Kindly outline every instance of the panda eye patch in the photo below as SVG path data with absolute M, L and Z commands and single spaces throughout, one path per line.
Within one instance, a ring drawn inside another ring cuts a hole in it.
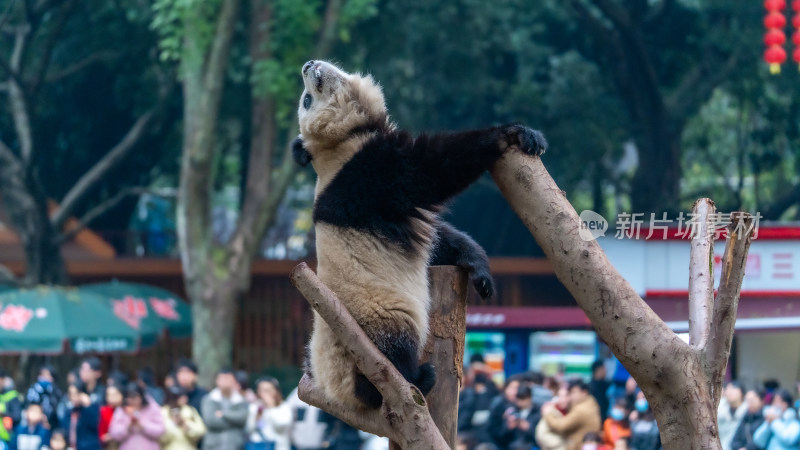
M 303 101 L 303 106 L 307 111 L 310 107 L 313 99 L 311 95 L 307 93 L 304 98 Z

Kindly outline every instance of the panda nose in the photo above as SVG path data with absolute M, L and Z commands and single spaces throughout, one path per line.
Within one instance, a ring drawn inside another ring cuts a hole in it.
M 302 72 L 304 74 L 312 67 L 315 62 L 314 60 L 310 60 L 303 65 Z

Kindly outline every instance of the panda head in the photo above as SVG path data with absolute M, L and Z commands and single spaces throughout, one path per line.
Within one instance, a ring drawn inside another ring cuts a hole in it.
M 369 75 L 349 74 L 328 62 L 311 60 L 304 64 L 301 71 L 304 84 L 304 90 L 299 100 L 298 115 L 303 145 L 312 158 L 325 151 L 336 151 L 339 146 L 360 131 L 371 130 L 384 130 L 390 127 L 382 89 Z

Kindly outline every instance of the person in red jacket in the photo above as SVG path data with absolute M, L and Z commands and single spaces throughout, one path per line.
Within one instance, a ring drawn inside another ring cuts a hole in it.
M 115 409 L 123 405 L 123 395 L 119 387 L 115 385 L 110 385 L 106 388 L 105 395 L 105 405 L 100 408 L 100 421 L 98 429 L 100 439 L 105 449 L 111 450 L 115 450 L 119 448 L 119 443 L 114 440 L 109 433 L 109 429 Z

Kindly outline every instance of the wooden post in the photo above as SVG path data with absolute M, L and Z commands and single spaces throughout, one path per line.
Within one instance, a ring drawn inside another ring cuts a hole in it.
M 461 386 L 466 326 L 466 303 L 468 291 L 467 274 L 456 266 L 434 266 L 429 269 L 430 289 L 432 302 L 430 314 L 430 330 L 426 346 L 421 355 L 421 362 L 430 362 L 434 364 L 436 375 L 436 385 L 426 397 L 430 413 L 437 427 L 450 448 L 456 448 L 458 395 Z M 390 442 L 389 450 L 401 450 L 400 446 L 394 442 Z

